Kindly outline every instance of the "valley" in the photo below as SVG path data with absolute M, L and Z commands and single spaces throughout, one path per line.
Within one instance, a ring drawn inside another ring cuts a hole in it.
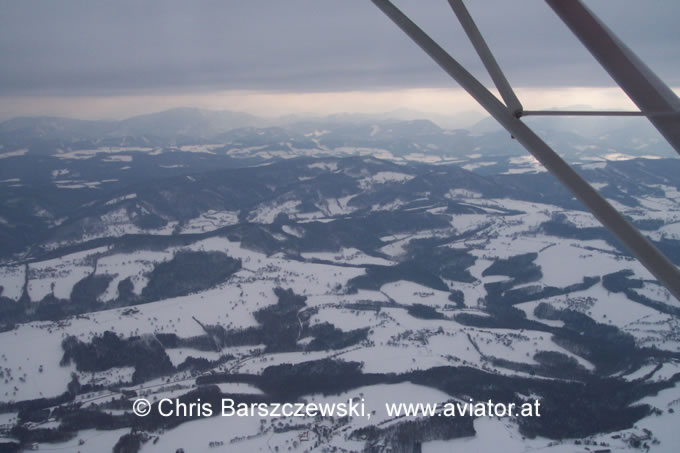
M 414 122 L 401 125 L 353 126 L 352 132 L 314 124 L 273 130 L 239 129 L 222 136 L 171 144 L 160 138 L 144 148 L 140 137 L 94 144 L 82 142 L 24 144 L 15 133 L 16 146 L 28 147 L 20 154 L 6 142 L 0 174 L 0 260 L 0 452 L 26 448 L 116 452 L 195 451 L 439 452 L 506 442 L 509 451 L 577 452 L 588 446 L 616 451 L 673 451 L 680 404 L 680 305 L 574 198 L 535 163 L 518 152 L 494 144 L 491 136 L 445 131 L 432 124 Z M 680 261 L 680 164 L 661 155 L 619 157 L 606 151 L 569 154 L 576 168 L 677 265 Z M 161 417 L 155 411 L 163 398 L 218 403 L 223 397 L 246 403 L 337 402 L 363 398 L 372 417 Z M 387 417 L 384 403 L 489 401 L 508 403 L 541 402 L 542 417 Z M 148 418 L 133 415 L 132 404 L 143 397 L 154 407 Z

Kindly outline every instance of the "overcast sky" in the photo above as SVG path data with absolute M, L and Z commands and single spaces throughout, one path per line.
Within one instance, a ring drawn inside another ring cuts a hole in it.
M 448 77 L 368 0 L 241 0 L 191 1 L 159 0 L 74 1 L 0 0 L 0 117 L 28 114 L 61 114 L 78 117 L 118 117 L 180 105 L 239 110 L 276 115 L 288 112 L 377 111 L 400 107 L 451 113 L 475 107 Z M 467 0 L 467 5 L 508 77 L 530 108 L 561 107 L 589 102 L 599 107 L 623 108 L 629 105 L 606 74 L 542 0 Z M 587 0 L 587 4 L 670 86 L 680 86 L 680 3 L 676 0 Z M 484 82 L 489 80 L 445 0 L 398 0 L 394 2 Z

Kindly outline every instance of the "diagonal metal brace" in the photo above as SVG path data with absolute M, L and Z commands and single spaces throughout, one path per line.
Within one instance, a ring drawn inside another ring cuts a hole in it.
M 585 6 L 578 0 L 545 0 L 548 4 L 578 38 L 609 74 L 659 131 L 674 149 L 680 154 L 680 98 L 643 62 L 604 24 Z
M 455 80 L 511 134 L 578 199 L 582 202 L 605 227 L 616 236 L 642 264 L 680 301 L 680 271 L 646 238 L 605 199 L 577 173 L 537 135 L 463 67 L 445 51 L 421 29 L 388 0 L 372 0 L 372 2 L 418 45 L 446 72 Z
M 450 5 L 479 56 L 506 104 L 510 111 L 518 117 L 522 115 L 523 108 L 521 103 L 514 92 L 510 84 L 498 64 L 462 0 L 448 0 Z

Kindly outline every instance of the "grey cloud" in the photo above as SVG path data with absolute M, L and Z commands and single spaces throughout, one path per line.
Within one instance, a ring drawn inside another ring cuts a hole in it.
M 161 92 L 165 90 L 242 89 L 303 91 L 413 87 L 445 87 L 454 84 L 367 0 L 211 1 L 74 1 L 0 0 L 0 95 L 27 94 L 109 94 L 135 92 Z M 466 2 L 514 86 L 611 85 L 609 78 L 541 0 L 470 0 Z M 586 3 L 669 84 L 680 85 L 680 36 L 676 33 L 680 4 L 673 0 L 642 2 L 635 0 L 593 0 Z M 484 73 L 445 0 L 403 0 L 395 3 L 478 75 Z

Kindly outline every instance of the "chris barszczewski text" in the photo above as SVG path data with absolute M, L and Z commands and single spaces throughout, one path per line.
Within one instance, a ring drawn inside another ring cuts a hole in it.
M 133 412 L 139 416 L 149 415 L 154 409 L 161 417 L 210 417 L 214 415 L 220 415 L 224 417 L 347 417 L 363 417 L 370 419 L 375 411 L 367 410 L 365 398 L 349 399 L 345 401 L 316 403 L 312 402 L 258 403 L 238 403 L 230 398 L 223 398 L 219 407 L 213 407 L 213 403 L 197 401 L 189 403 L 174 399 L 165 398 L 160 400 L 154 407 L 147 399 L 137 399 L 133 405 Z M 465 416 L 478 417 L 482 416 L 515 417 L 540 417 L 540 402 L 536 400 L 520 404 L 510 403 L 498 403 L 491 400 L 480 402 L 451 401 L 444 403 L 384 403 L 385 414 L 389 417 L 420 417 L 433 416 L 458 417 Z

